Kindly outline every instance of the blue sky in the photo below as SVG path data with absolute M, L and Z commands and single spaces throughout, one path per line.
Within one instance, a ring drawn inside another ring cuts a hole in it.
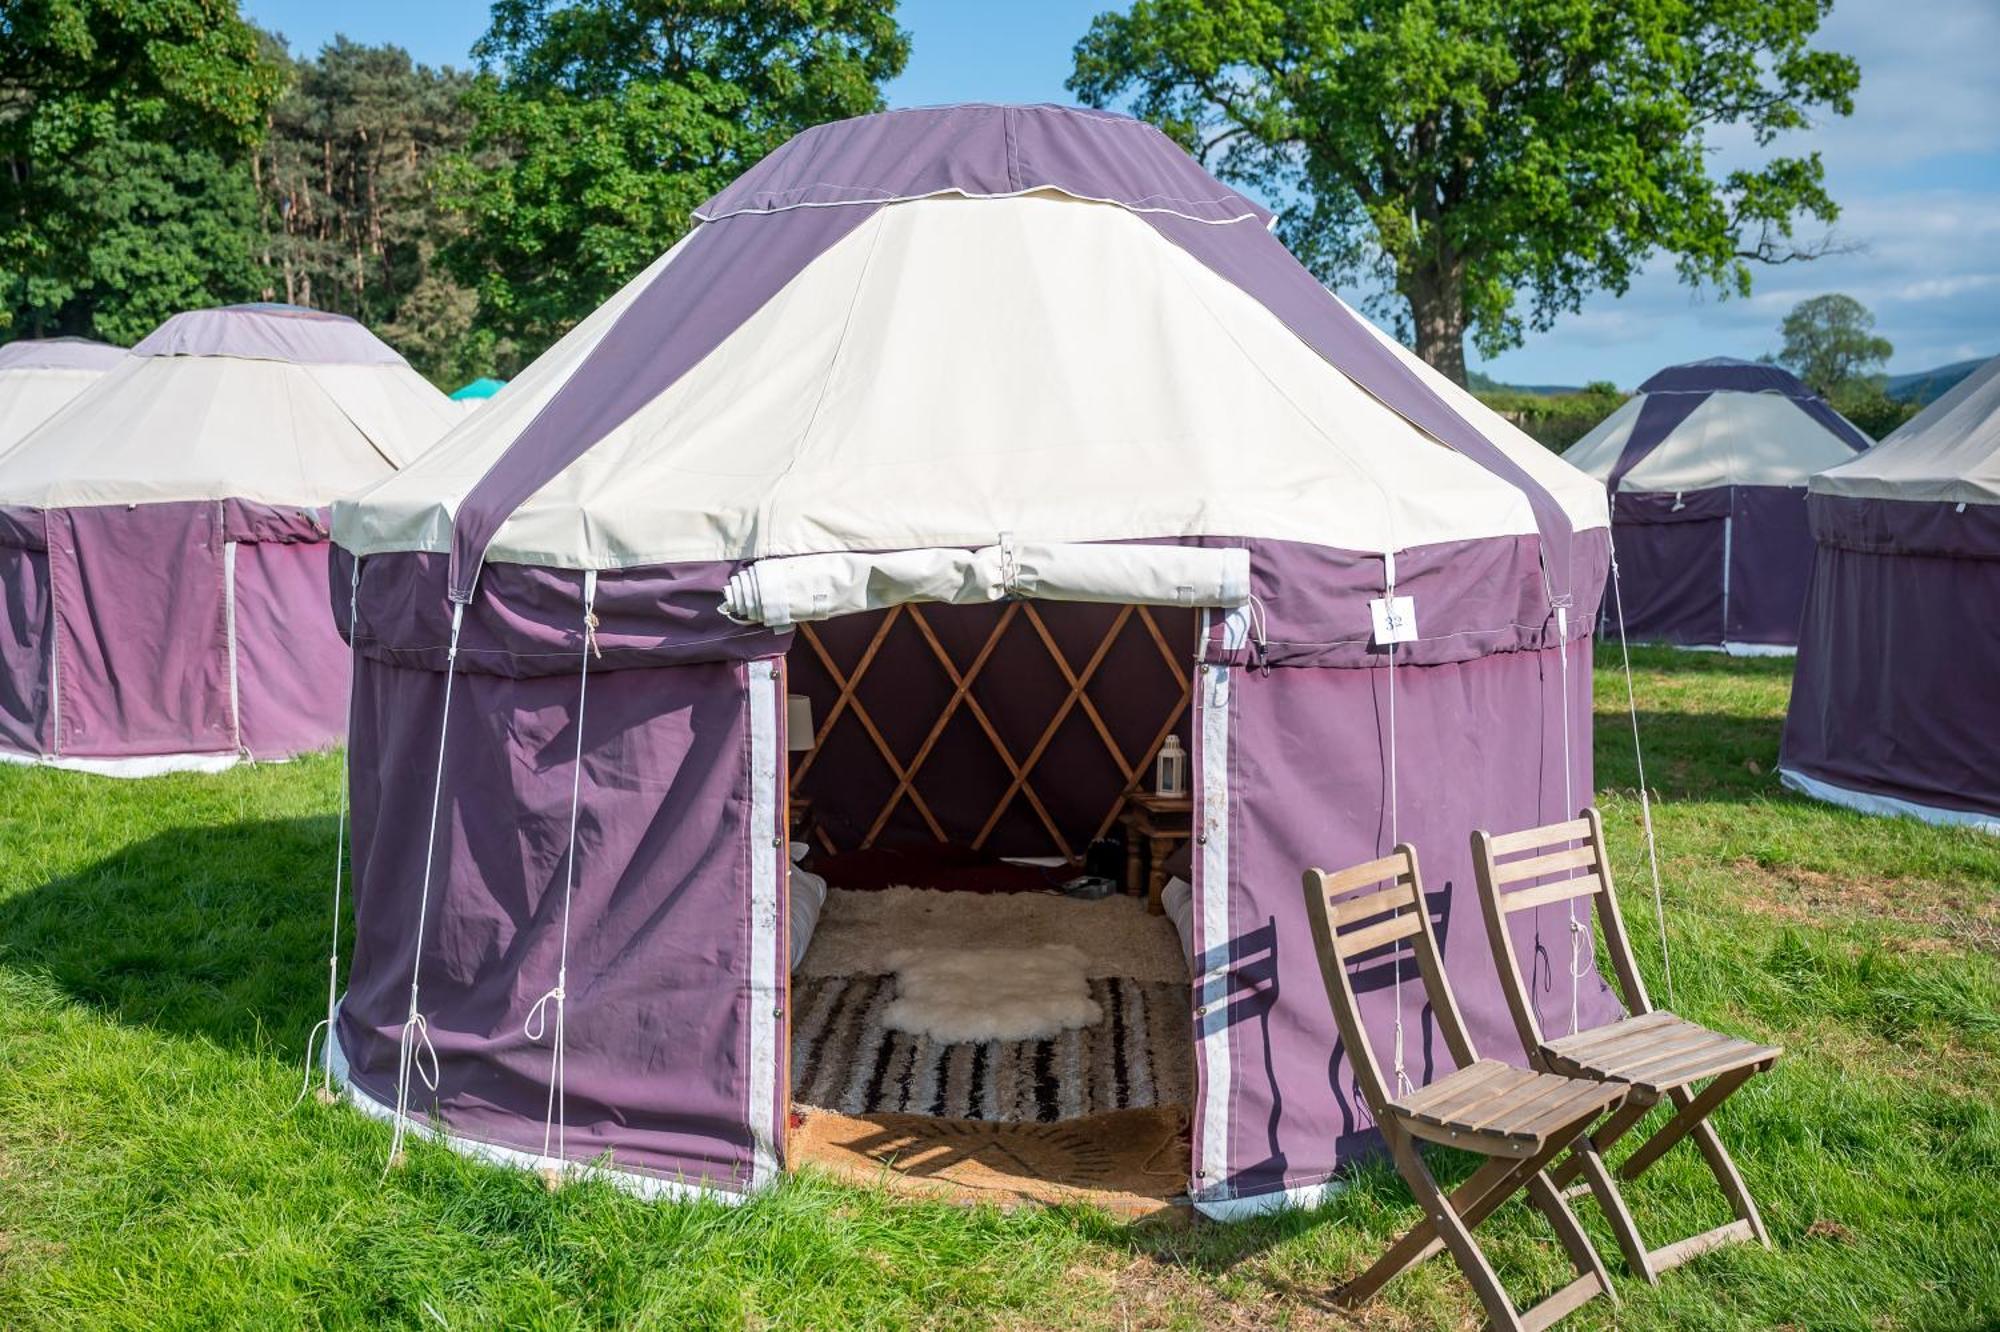
M 1598 294 L 1580 312 L 1482 368 L 1511 383 L 1570 383 L 1606 378 L 1629 387 L 1664 364 L 1711 355 L 1754 356 L 1776 348 L 1778 320 L 1798 300 L 1827 291 L 1847 291 L 1874 309 L 1896 350 L 1891 369 L 1910 370 L 2000 352 L 2000 78 L 1993 63 L 2000 46 L 2000 4 L 1993 0 L 1837 0 L 1820 44 L 1859 58 L 1864 75 L 1855 113 L 1780 141 L 1784 152 L 1821 151 L 1834 195 L 1844 206 L 1836 234 L 1856 250 L 1806 265 L 1763 269 L 1748 300 L 1697 294 L 1676 282 L 1669 262 L 1657 260 L 1622 299 Z M 1109 0 L 1012 0 L 1004 5 L 952 0 L 903 0 L 898 15 L 914 37 L 910 67 L 887 91 L 891 105 L 921 105 L 955 101 L 1064 101 L 1071 46 Z M 465 65 L 469 46 L 486 27 L 487 6 L 479 0 L 242 0 L 249 17 L 286 35 L 295 52 L 310 53 L 339 32 L 361 42 L 399 42 L 425 63 Z M 1718 143 L 1719 168 L 1756 157 L 1746 139 Z

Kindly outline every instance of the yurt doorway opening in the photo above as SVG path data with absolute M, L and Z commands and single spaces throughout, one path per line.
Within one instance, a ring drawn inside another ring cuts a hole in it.
M 799 626 L 786 660 L 791 801 L 793 966 L 790 1001 L 793 1158 L 877 1178 L 886 1167 L 917 1186 L 975 1195 L 1043 1197 L 1082 1189 L 1139 1208 L 1185 1191 L 1186 1127 L 1194 1080 L 1188 973 L 1187 795 L 1156 792 L 1156 756 L 1188 749 L 1198 611 L 1174 608 L 1017 600 L 985 605 L 908 604 Z

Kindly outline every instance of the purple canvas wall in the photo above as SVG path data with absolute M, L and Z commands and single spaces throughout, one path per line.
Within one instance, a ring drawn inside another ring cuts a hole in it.
M 1388 853 L 1395 843 L 1387 794 L 1387 670 L 1251 669 L 1236 672 L 1230 728 L 1230 931 L 1224 984 L 1198 989 L 1197 1033 L 1227 1030 L 1230 1075 L 1227 1177 L 1196 1179 L 1206 1197 L 1236 1198 L 1320 1184 L 1345 1164 L 1381 1149 L 1333 1025 L 1306 921 L 1299 878 L 1307 866 L 1335 869 Z M 1399 834 L 1416 846 L 1449 974 L 1481 1055 L 1519 1063 L 1523 1057 L 1498 987 L 1471 872 L 1469 834 L 1473 829 L 1506 830 L 1559 820 L 1592 800 L 1589 642 L 1570 646 L 1570 791 L 1564 792 L 1559 650 L 1505 652 L 1468 661 L 1396 669 Z M 1558 904 L 1516 917 L 1516 941 L 1549 1029 L 1569 1030 L 1570 940 L 1566 911 Z M 1408 1073 L 1421 1086 L 1454 1066 L 1423 1006 L 1416 967 L 1405 955 L 1402 988 Z M 1355 968 L 1365 1019 L 1386 1069 L 1392 1046 L 1394 990 L 1390 966 L 1363 961 Z M 1598 1025 L 1619 1015 L 1615 998 L 1592 969 L 1579 988 L 1581 1026 Z M 1221 961 L 1214 943 L 1204 938 L 1198 972 Z M 1198 903 L 1218 887 L 1198 878 Z M 1196 1101 L 1202 1117 L 1211 1103 L 1204 1093 Z M 1195 1143 L 1210 1130 L 1198 1118 Z
M 1723 487 L 1677 494 L 1618 493 L 1612 510 L 1627 634 L 1635 640 L 1690 646 L 1735 643 L 1788 646 L 1797 642 L 1799 614 L 1812 568 L 1812 539 L 1806 523 L 1805 489 L 1784 487 Z M 1616 633 L 1616 605 L 1607 598 L 1601 632 Z
M 44 520 L 40 512 L 0 508 L 0 749 L 27 755 L 43 755 L 50 746 L 48 651 L 51 616 Z
M 617 1168 L 742 1190 L 751 1176 L 748 1001 L 750 868 L 745 664 L 729 662 L 592 673 L 589 683 L 576 885 L 569 948 L 567 1101 L 571 1157 L 585 1161 L 609 1153 Z M 571 803 L 578 682 L 573 674 L 516 678 L 467 670 L 455 681 L 435 875 L 424 939 L 420 999 L 443 1074 L 435 1095 L 418 1083 L 411 1103 L 463 1137 L 539 1154 L 549 1087 L 550 1047 L 523 1034 L 530 1007 L 556 980 L 565 849 Z M 362 655 L 351 749 L 356 943 L 338 1031 L 354 1083 L 376 1102 L 394 1105 L 399 1033 L 407 1013 L 444 685 L 443 673 L 391 665 Z
M 1782 767 L 1846 789 L 1948 810 L 2000 816 L 2000 607 L 2000 506 L 1813 496 L 1810 507 L 1817 552 L 1781 752 Z
M 746 1033 L 753 868 L 746 679 L 779 654 L 804 655 L 794 635 L 732 628 L 712 615 L 728 565 L 610 570 L 597 579 L 601 645 L 590 674 L 570 990 L 570 1157 L 582 1161 L 609 1152 L 620 1169 L 741 1189 L 751 1182 L 753 1125 L 776 1113 L 787 1085 L 782 1047 L 767 1055 L 774 1105 L 755 1105 Z M 1226 1165 L 1199 1186 L 1243 1198 L 1319 1181 L 1375 1143 L 1338 1051 L 1303 920 L 1298 878 L 1308 864 L 1336 867 L 1387 851 L 1387 670 L 1368 642 L 1367 599 L 1381 590 L 1382 558 L 1295 543 L 1252 543 L 1252 581 L 1264 610 L 1265 641 L 1203 651 L 1241 682 L 1230 706 L 1230 863 L 1221 880 L 1198 868 L 1200 901 L 1222 894 L 1233 922 L 1227 939 L 1205 943 L 1220 980 L 1191 982 L 1190 1001 L 1227 1039 Z M 464 1139 L 539 1154 L 550 1070 L 548 1045 L 523 1035 L 527 1012 L 551 984 L 574 754 L 581 574 L 491 565 L 467 609 L 445 769 L 437 873 L 427 915 L 420 999 L 444 1072 L 436 1098 L 418 1083 L 414 1104 Z M 1399 555 L 1399 590 L 1416 597 L 1424 640 L 1403 648 L 1397 673 L 1400 835 L 1418 843 L 1474 1038 L 1493 1058 L 1521 1059 L 1493 975 L 1469 875 L 1469 832 L 1555 821 L 1591 800 L 1588 613 L 1571 622 L 1568 751 L 1560 687 L 1562 659 L 1533 536 L 1418 548 Z M 353 788 L 357 943 L 338 1035 L 361 1094 L 393 1105 L 398 1036 L 407 1011 L 448 629 L 443 555 L 373 556 L 362 566 Z M 1568 928 L 1561 907 L 1517 918 L 1551 1028 L 1568 1024 Z M 919 738 L 936 716 L 939 690 L 907 687 L 917 666 L 890 662 L 866 699 L 885 731 Z M 1418 1004 L 1414 969 L 1406 976 L 1412 1076 L 1422 1081 L 1448 1071 Z M 1605 571 L 1605 540 L 1592 531 L 1578 539 L 1582 606 L 1594 607 Z M 965 648 L 998 609 L 932 608 L 942 636 Z M 1089 642 L 1106 609 L 1044 605 L 1043 611 Z M 1599 1024 L 1617 1010 L 1594 975 L 1582 986 L 1581 1022 Z M 860 617 L 821 626 L 843 651 L 874 622 Z M 1387 1039 L 1389 990 L 1369 982 L 1369 1021 Z M 348 560 L 341 556 L 329 579 L 337 614 L 346 615 Z
M 326 610 L 327 544 L 321 515 L 234 500 L 8 511 L 0 517 L 0 588 L 6 599 L 0 622 L 0 744 L 16 754 L 83 761 L 248 755 L 270 760 L 333 744 L 339 737 L 346 695 L 347 657 Z

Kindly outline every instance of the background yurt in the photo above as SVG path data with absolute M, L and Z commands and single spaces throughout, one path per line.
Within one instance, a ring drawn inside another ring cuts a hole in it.
M 1771 364 L 1715 358 L 1664 368 L 1641 384 L 1639 392 L 1562 456 L 1600 481 L 1610 494 L 1625 630 L 1633 640 L 1716 648 L 1747 655 L 1792 651 L 1798 640 L 1798 618 L 1813 560 L 1805 508 L 1806 478 L 1871 446 L 1867 437 L 1788 371 Z M 1601 631 L 1616 628 L 1617 601 L 1607 598 Z
M 1590 634 L 1606 566 L 1604 491 L 1357 318 L 1283 250 L 1264 210 L 1210 177 L 1154 128 L 1120 117 L 1058 108 L 981 106 L 889 113 L 805 131 L 697 212 L 699 226 L 418 463 L 335 508 L 337 607 L 356 649 L 351 787 L 356 945 L 327 1060 L 360 1107 L 492 1159 L 554 1169 L 593 1166 L 646 1193 L 745 1192 L 820 1151 L 867 1165 L 944 1146 L 921 1125 L 979 1121 L 1001 1149 L 1059 1170 L 1095 1153 L 1125 1188 L 1191 1196 L 1217 1217 L 1311 1199 L 1373 1136 L 1344 1087 L 1298 884 L 1302 865 L 1350 863 L 1419 840 L 1452 925 L 1446 950 L 1474 1030 L 1498 1043 L 1509 1030 L 1471 891 L 1467 830 L 1564 818 L 1590 800 Z M 1070 880 L 1175 734 L 1193 748 L 1180 931 L 1124 894 L 1092 901 L 1027 890 Z M 954 1017 L 993 1021 L 994 995 L 912 1002 L 912 980 L 942 967 L 1074 997 L 1078 1013 L 1017 1038 L 951 1038 Z M 1368 1021 L 1419 1084 L 1448 1070 L 1420 1004 L 1383 967 L 1367 988 Z M 1521 940 L 1569 955 L 1577 938 L 1555 905 L 1516 917 Z M 1586 966 L 1575 1011 L 1601 1022 L 1613 1001 Z M 1556 967 L 1551 1023 L 1572 1018 L 1570 969 Z M 820 869 L 834 885 L 816 922 L 798 906 Z M 788 875 L 787 841 L 814 848 Z
M 125 354 L 121 348 L 82 338 L 19 339 L 0 346 L 0 454 L 5 452 L 118 363 Z
M 2000 829 L 2000 619 L 1993 612 L 2000 603 L 2000 359 L 1990 360 L 1865 455 L 1812 477 L 1809 503 L 1816 554 L 1781 753 L 1785 783 L 1807 794 L 1865 811 Z
M 167 320 L 89 388 L 0 457 L 0 593 L 6 600 L 0 647 L 0 760 L 53 763 L 117 776 L 225 767 L 241 758 L 274 759 L 329 745 L 341 738 L 348 660 L 326 610 L 327 504 L 410 461 L 459 419 L 446 398 L 353 319 L 294 307 L 251 305 L 187 312 Z

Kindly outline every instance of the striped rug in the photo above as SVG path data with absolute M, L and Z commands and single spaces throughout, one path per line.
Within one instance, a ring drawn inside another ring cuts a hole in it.
M 795 1101 L 849 1115 L 903 1113 L 1005 1122 L 1049 1122 L 1113 1110 L 1189 1104 L 1192 1095 L 1191 1038 L 1187 984 L 1146 982 L 1125 978 L 1092 978 L 1088 984 L 1105 1014 L 1103 1022 L 1043 1040 L 950 1045 L 884 1027 L 880 1013 L 896 996 L 896 978 L 887 975 L 793 976 L 792 1070 Z

